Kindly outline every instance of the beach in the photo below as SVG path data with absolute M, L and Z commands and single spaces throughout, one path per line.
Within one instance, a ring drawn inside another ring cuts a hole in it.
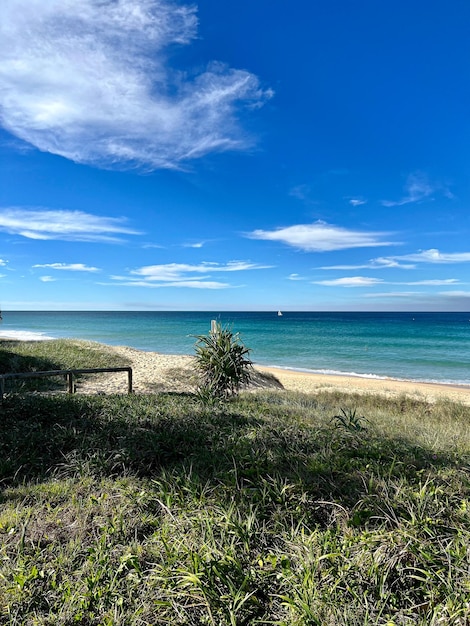
M 323 391 L 366 394 L 377 394 L 385 397 L 394 398 L 406 396 L 414 399 L 433 403 L 437 401 L 446 399 L 464 404 L 470 405 L 470 387 L 454 385 L 429 383 L 390 379 L 384 379 L 311 373 L 273 367 L 255 366 L 257 372 L 264 372 L 275 376 L 285 390 L 313 394 Z M 194 391 L 196 384 L 194 362 L 194 357 L 187 355 L 170 355 L 144 351 L 124 346 L 106 346 L 117 356 L 126 358 L 133 370 L 133 388 L 135 393 L 172 392 L 183 392 Z M 121 393 L 126 389 L 127 381 L 124 373 L 112 374 L 108 373 L 96 377 L 91 380 L 78 381 L 77 393 Z M 273 389 L 282 390 L 273 386 Z

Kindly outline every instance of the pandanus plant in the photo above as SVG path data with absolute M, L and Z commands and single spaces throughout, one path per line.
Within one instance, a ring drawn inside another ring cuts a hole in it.
M 225 400 L 237 394 L 241 387 L 249 383 L 252 377 L 252 363 L 248 356 L 250 349 L 244 346 L 238 333 L 234 333 L 227 327 L 222 327 L 220 323 L 214 321 L 208 335 L 198 335 L 195 347 L 197 368 L 200 376 L 200 383 L 198 391 L 199 396 L 204 399 Z

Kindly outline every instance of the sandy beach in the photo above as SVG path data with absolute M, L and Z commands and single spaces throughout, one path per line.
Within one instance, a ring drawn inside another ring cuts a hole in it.
M 434 402 L 440 399 L 447 399 L 470 406 L 470 387 L 408 381 L 400 381 L 392 379 L 378 379 L 349 376 L 328 375 L 307 373 L 279 368 L 256 366 L 256 370 L 274 375 L 286 390 L 315 394 L 321 391 L 339 391 L 348 393 L 379 394 L 388 397 L 406 396 L 429 402 Z M 146 352 L 123 346 L 108 348 L 116 354 L 127 359 L 133 369 L 133 386 L 135 393 L 149 393 L 161 391 L 173 391 L 178 392 L 194 390 L 196 382 L 193 357 L 188 355 L 167 355 L 154 352 Z M 79 381 L 77 388 L 77 393 L 119 393 L 126 389 L 127 381 L 125 373 L 113 374 L 107 373 L 89 381 Z

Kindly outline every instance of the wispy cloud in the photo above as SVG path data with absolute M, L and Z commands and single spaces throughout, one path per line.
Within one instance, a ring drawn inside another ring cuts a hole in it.
M 4 259 L 0 259 L 0 266 L 6 266 L 8 262 L 5 260 Z
M 229 283 L 224 283 L 216 281 L 200 280 L 184 280 L 183 279 L 174 281 L 154 282 L 146 280 L 122 280 L 118 283 L 120 286 L 154 288 L 179 288 L 202 289 L 224 289 L 232 287 Z
M 387 268 L 396 269 L 415 269 L 418 263 L 443 264 L 453 264 L 470 262 L 470 252 L 452 253 L 445 253 L 441 252 L 437 249 L 430 249 L 421 251 L 416 253 L 386 257 L 380 257 L 370 260 L 365 264 L 321 266 L 319 269 L 326 270 L 348 270 L 371 269 L 383 269 Z
M 197 37 L 196 6 L 168 0 L 121 0 L 117 1 L 75 0 L 2 0 L 0 7 L 0 85 L 1 123 L 11 133 L 42 150 L 63 156 L 74 161 L 105 167 L 179 168 L 181 162 L 215 151 L 245 149 L 253 142 L 239 126 L 239 105 L 243 103 L 253 109 L 273 95 L 271 90 L 261 88 L 258 78 L 248 71 L 232 69 L 220 63 L 211 62 L 201 74 L 194 75 L 170 67 L 167 50 L 176 44 L 185 46 Z
M 84 264 L 80 263 L 69 264 L 63 263 L 52 263 L 50 264 L 37 264 L 33 265 L 33 268 L 48 268 L 56 270 L 60 270 L 76 272 L 100 272 L 99 268 L 88 266 Z
M 122 240 L 116 234 L 136 235 L 141 233 L 126 226 L 126 218 L 118 218 L 98 216 L 80 211 L 54 210 L 38 208 L 34 209 L 27 209 L 19 207 L 0 208 L 0 230 L 14 235 L 18 235 L 29 239 L 46 240 L 82 241 L 90 242 L 115 243 Z
M 367 203 L 367 200 L 361 197 L 354 197 L 352 198 L 348 198 L 349 204 L 350 204 L 355 207 L 363 205 Z
M 383 283 L 381 279 L 366 277 L 357 276 L 355 277 L 346 277 L 335 279 L 329 280 L 313 281 L 312 280 L 313 284 L 317 284 L 327 286 L 359 287 L 368 287 Z
M 388 246 L 395 243 L 381 239 L 389 233 L 377 232 L 371 232 L 350 230 L 319 221 L 312 224 L 301 224 L 269 231 L 259 229 L 247 234 L 249 238 L 262 240 L 277 241 L 307 252 L 321 252 L 353 248 Z
M 348 265 L 321 266 L 319 269 L 325 270 L 347 270 L 370 269 L 399 268 L 402 269 L 413 269 L 417 266 L 414 264 L 404 264 L 400 263 L 393 258 L 379 257 L 371 260 L 364 264 Z
M 451 298 L 462 298 L 460 297 L 466 298 L 470 298 L 470 291 L 444 291 L 446 292 L 442 292 L 438 295 L 445 296 Z
M 406 260 L 418 263 L 449 264 L 470 262 L 470 252 L 465 252 L 445 253 L 441 252 L 437 249 L 427 249 L 414 254 L 391 257 L 392 259 L 399 260 Z
M 40 281 L 45 282 L 55 282 L 57 279 L 51 276 L 45 275 L 47 276 L 41 276 L 39 279 Z
M 428 279 L 430 280 L 413 281 L 409 282 L 405 282 L 395 283 L 396 284 L 400 284 L 412 286 L 417 286 L 421 285 L 426 286 L 440 286 L 456 284 L 460 282 L 458 279 Z
M 210 262 L 203 262 L 196 265 L 175 263 L 145 266 L 130 271 L 129 276 L 115 276 L 111 278 L 123 286 L 156 287 L 182 287 L 202 289 L 222 289 L 232 287 L 230 283 L 210 280 L 212 273 L 228 273 L 252 270 L 268 269 L 273 266 L 262 265 L 244 261 L 231 261 L 225 264 Z
M 262 269 L 266 269 L 273 266 L 255 264 L 250 262 L 240 261 L 231 261 L 226 264 L 222 264 L 211 262 L 204 262 L 197 265 L 172 263 L 172 264 L 157 265 L 145 266 L 135 270 L 131 271 L 131 275 L 145 276 L 147 279 L 163 281 L 168 280 L 174 280 L 184 275 L 192 273 L 197 274 L 205 274 L 217 272 L 231 272 Z
M 423 295 L 419 292 L 397 292 L 383 292 L 367 293 L 362 296 L 366 298 L 381 299 L 390 299 L 397 298 L 402 299 L 415 298 Z
M 204 242 L 196 242 L 194 243 L 186 243 L 182 244 L 182 247 L 189 248 L 199 249 L 203 247 L 204 246 Z
M 297 273 L 291 273 L 288 277 L 289 280 L 296 281 L 301 281 L 306 279 Z
M 416 172 L 409 175 L 405 187 L 405 195 L 397 201 L 383 200 L 381 205 L 388 207 L 400 206 L 421 201 L 430 198 L 436 191 L 440 191 L 447 197 L 453 197 L 449 190 L 440 183 L 434 183 L 430 182 L 426 174 L 420 172 Z
M 328 280 L 312 281 L 312 283 L 321 285 L 330 286 L 359 287 L 366 287 L 381 284 L 386 284 L 410 286 L 439 286 L 459 284 L 460 280 L 452 278 L 448 279 L 429 279 L 417 281 L 387 281 L 380 279 L 369 277 L 356 276 L 354 277 L 345 277 Z

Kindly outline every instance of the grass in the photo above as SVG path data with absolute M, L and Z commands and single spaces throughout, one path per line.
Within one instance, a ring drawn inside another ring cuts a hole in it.
M 0 623 L 18 625 L 256 625 L 443 625 L 468 626 L 470 618 L 470 408 L 448 402 L 429 404 L 403 398 L 397 400 L 323 392 L 316 396 L 264 390 L 243 394 L 222 406 L 206 407 L 189 394 L 171 394 L 122 396 L 12 395 L 6 399 L 0 413 Z M 359 415 L 361 428 L 354 428 Z

